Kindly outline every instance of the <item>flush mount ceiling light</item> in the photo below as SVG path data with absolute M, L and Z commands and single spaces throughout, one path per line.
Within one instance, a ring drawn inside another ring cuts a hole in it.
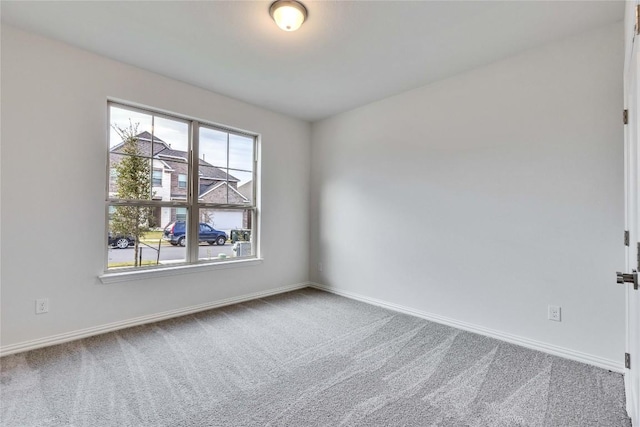
M 303 4 L 294 0 L 278 0 L 270 5 L 270 14 L 278 26 L 285 31 L 295 31 L 300 27 L 307 17 L 307 10 Z

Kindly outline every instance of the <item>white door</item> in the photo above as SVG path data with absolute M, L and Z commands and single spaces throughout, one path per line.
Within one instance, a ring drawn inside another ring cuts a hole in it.
M 640 260 L 638 256 L 640 236 L 640 212 L 639 208 L 640 188 L 639 180 L 640 176 L 640 85 L 638 81 L 640 76 L 640 35 L 632 35 L 637 32 L 635 20 L 637 1 L 627 2 L 627 12 L 625 30 L 626 41 L 625 82 L 625 99 L 628 112 L 628 123 L 625 129 L 625 216 L 626 228 L 629 232 L 629 245 L 626 252 L 626 273 L 631 273 L 635 270 L 640 270 Z M 640 290 L 635 290 L 632 283 L 625 283 L 627 307 L 627 352 L 630 356 L 630 369 L 625 370 L 625 378 L 628 414 L 632 417 L 633 425 L 640 425 Z

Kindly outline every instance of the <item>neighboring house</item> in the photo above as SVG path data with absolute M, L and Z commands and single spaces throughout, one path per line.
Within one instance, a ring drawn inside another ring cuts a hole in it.
M 172 149 L 169 144 L 145 131 L 136 136 L 141 155 L 152 158 L 152 200 L 174 201 L 186 200 L 188 188 L 188 152 Z M 239 180 L 220 168 L 216 167 L 201 159 L 199 163 L 200 178 L 199 193 L 199 200 L 208 203 L 234 204 L 241 203 L 250 204 L 250 199 L 242 195 L 238 190 Z M 228 233 L 232 229 L 249 228 L 250 218 L 244 210 L 203 210 L 200 220 Z M 155 209 L 154 215 L 155 221 L 154 227 L 163 228 L 172 222 L 178 220 L 186 220 L 186 208 L 163 207 Z M 110 150 L 110 161 L 111 175 L 109 187 L 109 196 L 114 197 L 117 190 L 116 185 L 117 173 L 115 167 L 124 156 L 123 151 L 124 144 L 120 143 Z
M 253 180 L 250 180 L 245 183 L 237 187 L 240 194 L 250 201 L 253 201 L 254 193 L 254 184 Z M 245 220 L 245 225 L 251 224 L 252 219 L 251 216 L 252 211 L 246 211 Z M 251 228 L 249 225 L 243 228 Z
M 251 180 L 247 182 L 239 186 L 238 185 L 238 190 L 246 199 L 251 200 L 253 199 L 253 180 Z

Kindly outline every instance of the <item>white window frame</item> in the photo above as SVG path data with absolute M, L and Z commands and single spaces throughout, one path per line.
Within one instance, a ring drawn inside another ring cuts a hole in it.
M 260 174 L 259 149 L 260 135 L 207 121 L 173 113 L 166 112 L 144 106 L 135 105 L 117 100 L 107 100 L 107 159 L 105 211 L 105 239 L 107 239 L 109 227 L 109 206 L 137 206 L 187 208 L 187 233 L 186 260 L 181 263 L 173 263 L 169 266 L 163 265 L 108 269 L 108 248 L 105 243 L 104 273 L 99 276 L 103 283 L 110 283 L 142 278 L 181 274 L 185 272 L 261 264 L 262 260 L 260 256 L 260 235 L 259 226 L 260 212 L 258 204 L 258 193 Z M 112 106 L 168 119 L 187 122 L 189 126 L 187 196 L 185 200 L 123 200 L 108 196 L 111 177 L 109 130 L 111 124 L 110 111 Z M 253 197 L 250 203 L 236 204 L 204 203 L 199 200 L 199 159 L 199 144 L 199 129 L 201 125 L 223 132 L 253 139 L 253 169 L 252 174 Z M 252 211 L 251 220 L 253 255 L 235 258 L 199 260 L 199 244 L 198 240 L 200 209 L 235 210 L 239 209 Z

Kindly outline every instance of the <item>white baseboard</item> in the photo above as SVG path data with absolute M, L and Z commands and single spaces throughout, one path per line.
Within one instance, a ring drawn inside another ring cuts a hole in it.
M 311 286 L 308 282 L 304 282 L 291 285 L 216 301 L 163 312 L 159 313 L 93 327 L 22 342 L 0 347 L 0 357 L 8 355 L 59 344 L 101 334 L 131 327 L 164 320 L 243 302 L 287 292 Z
M 345 291 L 340 290 L 316 283 L 310 283 L 309 286 L 325 291 L 349 298 L 421 318 L 431 321 L 471 332 L 549 354 L 595 366 L 620 373 L 625 373 L 625 371 L 623 363 L 554 345 L 514 335 L 496 330 L 438 315 L 422 311 Z
M 308 287 L 312 287 L 349 298 L 453 327 L 511 343 L 535 350 L 621 373 L 625 373 L 624 365 L 619 362 L 580 352 L 550 344 L 514 335 L 430 313 L 349 292 L 336 289 L 312 282 L 300 283 L 268 290 L 244 295 L 159 313 L 93 327 L 0 347 L 0 357 L 8 355 L 59 344 L 130 327 L 159 321 L 265 297 Z M 629 408 L 636 411 L 638 408 Z

